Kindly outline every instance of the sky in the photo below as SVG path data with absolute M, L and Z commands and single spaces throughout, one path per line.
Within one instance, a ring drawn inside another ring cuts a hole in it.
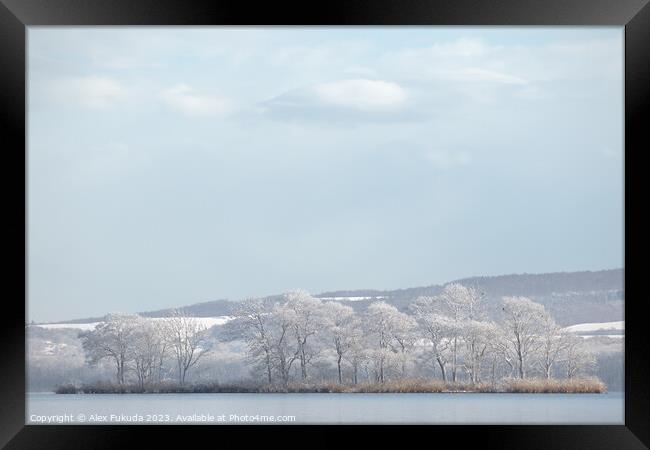
M 623 267 L 623 27 L 366 27 L 218 27 L 196 28 L 148 27 L 28 27 L 28 318 L 37 322 L 151 310 L 225 298 L 236 300 L 300 288 L 315 293 L 340 289 L 391 289 L 437 284 L 469 276 L 608 269 Z

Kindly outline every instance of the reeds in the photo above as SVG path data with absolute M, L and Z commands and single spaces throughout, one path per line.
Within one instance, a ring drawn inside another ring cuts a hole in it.
M 502 392 L 517 393 L 602 393 L 606 392 L 606 384 L 597 378 L 552 379 L 542 379 L 538 378 L 520 379 L 509 378 L 502 380 L 501 385 Z
M 56 394 L 95 394 L 178 393 L 460 393 L 464 392 L 483 393 L 601 393 L 606 392 L 606 385 L 600 380 L 596 378 L 552 379 L 529 378 L 525 379 L 506 378 L 495 385 L 483 383 L 443 382 L 442 380 L 414 379 L 389 380 L 383 383 L 340 384 L 328 382 L 294 382 L 283 385 L 264 385 L 249 383 L 229 384 L 207 383 L 198 383 L 183 385 L 167 382 L 143 385 L 123 385 L 108 383 L 101 383 L 77 386 L 69 384 L 57 387 Z

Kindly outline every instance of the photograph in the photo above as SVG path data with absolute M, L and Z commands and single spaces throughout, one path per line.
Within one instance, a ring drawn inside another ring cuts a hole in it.
M 29 425 L 238 425 L 242 424 L 625 425 L 625 243 L 624 234 L 625 28 L 621 26 L 29 26 L 26 32 L 26 220 L 25 423 Z

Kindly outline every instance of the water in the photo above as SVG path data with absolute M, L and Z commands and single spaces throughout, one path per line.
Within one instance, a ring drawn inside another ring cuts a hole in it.
M 171 424 L 194 423 L 220 424 L 257 423 L 274 423 L 265 417 L 273 416 L 275 422 L 302 424 L 354 424 L 396 424 L 403 423 L 426 424 L 624 424 L 624 395 L 619 392 L 602 394 L 483 394 L 479 393 L 427 394 L 180 394 L 67 395 L 34 393 L 27 395 L 27 423 L 34 424 L 49 420 L 53 423 L 90 424 L 131 423 L 146 424 L 167 423 Z

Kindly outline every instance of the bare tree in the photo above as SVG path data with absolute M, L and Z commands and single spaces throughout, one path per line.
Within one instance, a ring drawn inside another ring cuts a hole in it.
M 583 375 L 594 369 L 596 365 L 596 360 L 593 354 L 585 350 L 583 338 L 575 335 L 568 335 L 567 337 L 563 360 L 566 372 L 566 377 L 570 379 L 579 375 Z
M 116 368 L 116 379 L 118 384 L 124 384 L 126 379 L 126 372 L 130 361 L 134 335 L 137 329 L 138 319 L 136 315 L 116 314 L 110 314 L 105 321 L 97 325 L 94 330 L 82 332 L 79 334 L 88 362 L 93 365 L 106 358 L 113 360 Z
M 235 314 L 237 319 L 229 324 L 229 328 L 236 328 L 236 330 L 245 340 L 247 344 L 249 354 L 255 363 L 262 366 L 269 384 L 273 384 L 273 353 L 272 334 L 273 318 L 268 303 L 261 299 L 246 299 L 239 306 Z
M 360 370 L 367 375 L 368 370 L 367 366 L 370 359 L 368 348 L 367 339 L 363 332 L 364 331 L 362 321 L 357 317 L 355 317 L 353 335 L 350 347 L 344 357 L 350 364 L 352 371 L 352 381 L 355 385 L 358 383 Z
M 421 336 L 431 345 L 433 355 L 440 368 L 443 381 L 447 380 L 446 366 L 448 361 L 448 352 L 450 348 L 450 337 L 454 336 L 454 322 L 448 317 L 441 314 L 441 299 L 434 297 L 421 297 L 411 306 L 415 316 Z
M 309 344 L 310 338 L 323 329 L 324 325 L 322 310 L 322 302 L 318 299 L 314 298 L 304 291 L 292 291 L 285 294 L 286 308 L 291 312 L 292 320 L 291 326 L 294 338 L 296 342 L 296 350 L 300 365 L 301 377 L 303 380 L 307 379 L 307 368 L 315 352 L 315 348 Z
M 452 379 L 453 383 L 457 381 L 458 354 L 458 348 L 460 343 L 462 327 L 461 322 L 465 320 L 480 320 L 484 314 L 483 307 L 483 301 L 484 295 L 477 287 L 468 287 L 458 283 L 450 283 L 444 287 L 438 297 L 445 307 L 450 318 L 455 322 L 456 326 L 449 330 L 452 332 L 450 339 Z
M 166 351 L 165 335 L 161 331 L 161 329 L 153 320 L 139 317 L 135 324 L 137 327 L 133 333 L 131 353 L 134 367 L 141 390 L 146 384 L 150 383 L 157 379 L 159 382 L 161 369 Z
M 343 359 L 354 345 L 359 341 L 360 325 L 355 317 L 354 310 L 350 307 L 337 302 L 328 302 L 323 306 L 329 340 L 335 350 L 339 384 L 343 383 L 342 370 L 342 363 Z
M 552 316 L 546 311 L 542 318 L 540 333 L 540 342 L 538 364 L 546 379 L 552 378 L 553 368 L 563 352 L 567 349 L 570 344 L 570 336 L 565 332 L 563 332 L 562 328 L 556 324 Z
M 179 310 L 174 310 L 171 316 L 166 319 L 169 343 L 172 351 L 176 359 L 178 371 L 178 378 L 181 385 L 185 384 L 187 373 L 208 351 L 208 345 L 206 327 L 199 322 L 196 318 L 188 316 L 183 312 Z
M 474 320 L 468 320 L 462 323 L 462 337 L 465 345 L 464 364 L 465 369 L 469 375 L 471 383 L 481 383 L 481 378 L 482 362 L 487 353 L 490 348 L 491 342 L 493 342 L 497 335 L 497 328 L 495 324 Z
M 158 320 L 150 322 L 153 328 L 153 332 L 158 338 L 157 354 L 155 360 L 154 375 L 155 381 L 160 382 L 163 380 L 163 372 L 164 362 L 170 351 L 170 344 L 168 338 L 168 328 L 165 320 Z
M 282 382 L 286 386 L 289 382 L 293 363 L 299 358 L 300 351 L 291 344 L 295 341 L 290 337 L 295 323 L 295 312 L 284 304 L 280 303 L 276 303 L 273 307 L 271 315 L 273 325 L 271 333 L 271 342 L 273 367 L 278 373 Z
M 376 344 L 373 354 L 377 381 L 383 383 L 386 378 L 387 365 L 393 357 L 395 353 L 401 353 L 402 369 L 402 374 L 405 370 L 405 360 L 407 348 L 406 339 L 406 334 L 414 328 L 414 321 L 407 315 L 398 311 L 395 307 L 385 302 L 381 301 L 372 303 L 368 308 L 365 318 L 365 329 L 374 336 Z
M 541 304 L 536 303 L 525 297 L 503 297 L 503 303 L 504 323 L 507 351 L 514 353 L 519 378 L 525 379 L 528 360 L 528 356 L 537 350 L 540 344 L 540 337 L 542 325 L 546 312 Z
M 510 340 L 509 335 L 503 327 L 497 325 L 495 329 L 495 335 L 492 341 L 489 342 L 489 351 L 491 355 L 491 378 L 493 385 L 496 381 L 497 377 L 497 370 L 501 367 L 507 368 L 508 373 L 508 377 L 513 377 L 517 368 L 515 352 Z
M 407 364 L 410 352 L 414 346 L 417 338 L 416 330 L 417 324 L 414 318 L 406 314 L 396 310 L 392 315 L 392 323 L 390 334 L 392 339 L 389 341 L 389 345 L 393 352 L 398 355 L 400 366 L 400 377 L 405 378 L 407 373 Z

